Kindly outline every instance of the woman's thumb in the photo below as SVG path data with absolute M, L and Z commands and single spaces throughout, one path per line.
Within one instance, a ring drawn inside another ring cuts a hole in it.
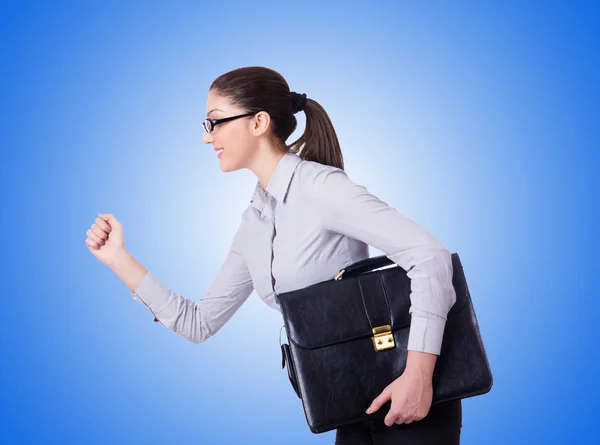
M 106 214 L 98 213 L 98 216 L 105 221 L 112 227 L 119 225 L 119 223 L 114 215 L 110 214 Z

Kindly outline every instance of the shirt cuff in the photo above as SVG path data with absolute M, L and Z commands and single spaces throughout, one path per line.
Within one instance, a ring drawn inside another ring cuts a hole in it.
M 440 318 L 436 319 L 427 318 L 418 316 L 414 313 L 412 313 L 407 350 L 410 350 L 431 353 L 431 354 L 440 355 L 446 320 Z
M 130 293 L 133 299 L 142 303 L 154 314 L 154 321 L 166 327 L 168 327 L 160 321 L 157 314 L 161 310 L 169 303 L 171 296 L 171 291 L 153 275 L 149 271 L 147 273 L 135 290 Z

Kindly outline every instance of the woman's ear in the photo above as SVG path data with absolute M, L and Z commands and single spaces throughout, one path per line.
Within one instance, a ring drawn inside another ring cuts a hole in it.
M 270 125 L 270 120 L 271 122 L 270 116 L 267 112 L 263 111 L 259 111 L 254 117 L 253 121 L 253 126 L 252 131 L 254 136 L 259 136 L 265 133 L 268 129 Z

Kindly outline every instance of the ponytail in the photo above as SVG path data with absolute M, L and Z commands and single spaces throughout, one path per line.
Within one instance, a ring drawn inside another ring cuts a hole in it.
M 338 139 L 332 123 L 327 113 L 321 105 L 314 100 L 307 98 L 304 110 L 306 117 L 306 127 L 304 133 L 295 141 L 291 144 L 287 146 L 290 151 L 297 154 L 304 145 L 304 148 L 299 155 L 302 159 L 321 163 L 339 168 L 344 170 L 344 166 L 343 157 Z

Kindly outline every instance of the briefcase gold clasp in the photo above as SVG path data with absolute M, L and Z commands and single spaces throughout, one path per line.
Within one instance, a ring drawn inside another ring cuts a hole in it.
M 372 329 L 373 333 L 374 334 L 372 338 L 374 346 L 376 351 L 379 351 L 394 348 L 395 344 L 393 334 L 391 330 L 391 325 L 384 325 Z
M 343 274 L 344 274 L 346 270 L 344 269 L 342 269 L 335 277 L 334 279 L 336 280 L 340 280 L 341 279 Z

